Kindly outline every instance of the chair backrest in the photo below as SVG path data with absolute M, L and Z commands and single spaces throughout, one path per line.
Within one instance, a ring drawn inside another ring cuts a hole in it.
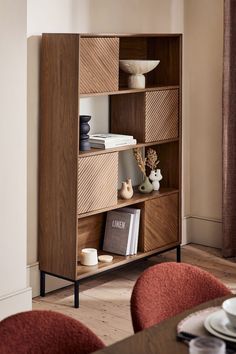
M 173 316 L 197 305 L 215 298 L 231 294 L 231 292 L 226 286 L 213 276 L 197 267 L 182 263 L 169 262 L 156 265 L 149 268 L 139 277 L 134 287 L 131 298 L 131 312 L 134 331 L 137 332 L 158 323 L 163 320 Z
M 59 313 L 51 311 L 27 311 L 9 317 L 0 322 L 0 354 L 12 354 L 14 353 L 21 354 L 88 354 L 104 347 L 103 343 L 94 333 L 81 323 L 74 319 Z

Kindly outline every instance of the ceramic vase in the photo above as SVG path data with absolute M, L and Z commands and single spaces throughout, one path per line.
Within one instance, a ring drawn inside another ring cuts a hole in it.
M 153 186 L 151 182 L 150 182 L 148 177 L 146 175 L 144 181 L 138 188 L 141 193 L 151 193 L 153 190 Z
M 152 170 L 149 176 L 149 178 L 152 182 L 153 190 L 158 191 L 160 187 L 160 185 L 159 181 L 162 180 L 161 170 L 159 169 L 155 170 Z
M 120 193 L 120 198 L 125 199 L 131 199 L 133 195 L 133 191 L 131 179 L 128 179 L 124 182 L 122 182 L 122 186 L 119 195 Z
M 90 127 L 88 123 L 90 121 L 91 117 L 92 116 L 84 115 L 80 115 L 80 150 L 82 151 L 86 151 L 91 149 L 89 141 L 89 136 L 88 134 L 90 130 Z

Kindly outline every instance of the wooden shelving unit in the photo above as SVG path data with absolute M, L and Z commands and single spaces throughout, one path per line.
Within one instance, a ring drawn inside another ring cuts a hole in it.
M 41 50 L 40 99 L 39 196 L 39 256 L 41 279 L 40 287 L 42 296 L 45 296 L 45 275 L 48 274 L 74 282 L 75 300 L 75 307 L 79 307 L 79 282 L 83 279 L 171 249 L 176 248 L 178 262 L 180 258 L 181 226 L 181 113 L 182 81 L 182 34 L 104 34 L 43 34 Z M 137 255 L 126 257 L 115 255 L 112 264 L 101 263 L 93 267 L 80 266 L 79 259 L 80 250 L 85 247 L 96 247 L 101 254 L 107 211 L 131 205 L 141 209 L 139 248 Z M 137 140 L 138 144 L 109 149 L 94 149 L 84 152 L 79 151 L 79 98 L 109 95 L 110 109 L 110 131 L 115 133 L 132 134 Z M 136 189 L 132 200 L 120 200 L 117 196 L 118 170 L 118 153 L 138 147 L 145 149 L 150 146 L 157 149 L 163 178 L 160 190 L 149 194 L 141 194 Z M 119 70 L 119 59 L 160 59 L 160 65 L 146 76 L 146 89 L 127 89 L 127 75 Z M 108 184 L 104 187 L 103 179 Z

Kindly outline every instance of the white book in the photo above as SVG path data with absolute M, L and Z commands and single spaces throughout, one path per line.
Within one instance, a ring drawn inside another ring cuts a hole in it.
M 118 147 L 122 146 L 131 145 L 135 145 L 137 144 L 137 140 L 135 139 L 129 139 L 131 140 L 123 141 L 119 141 L 109 142 L 101 143 L 90 141 L 90 145 L 92 148 L 96 148 L 105 149 Z
M 89 141 L 92 142 L 109 142 L 121 140 L 124 141 L 128 140 L 132 140 L 134 136 L 126 135 L 116 134 L 108 133 L 106 134 L 94 134 L 89 136 Z
M 132 255 L 137 254 L 138 244 L 139 229 L 140 221 L 140 217 L 141 211 L 140 209 L 124 207 L 124 208 L 119 209 L 119 210 L 124 212 L 133 214 L 134 216 L 134 220 L 132 234 L 131 242 L 130 247 L 130 255 Z
M 134 218 L 134 215 L 130 213 L 126 213 L 118 211 L 109 211 L 107 214 L 106 225 L 103 246 L 103 250 L 106 251 L 126 256 L 129 255 L 130 250 L 130 246 L 132 234 Z

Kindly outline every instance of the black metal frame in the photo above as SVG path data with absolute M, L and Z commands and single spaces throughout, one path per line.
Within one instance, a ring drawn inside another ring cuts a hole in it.
M 79 308 L 79 288 L 80 282 L 85 280 L 90 277 L 94 277 L 103 275 L 104 273 L 114 271 L 118 269 L 119 268 L 128 267 L 126 266 L 131 265 L 135 262 L 141 261 L 165 252 L 170 251 L 174 249 L 176 249 L 176 260 L 177 262 L 181 262 L 181 246 L 180 245 L 173 247 L 166 250 L 160 251 L 149 256 L 145 258 L 141 258 L 137 259 L 130 263 L 115 267 L 115 268 L 105 270 L 102 272 L 97 274 L 91 275 L 87 275 L 89 276 L 80 280 L 75 280 L 69 279 L 65 277 L 54 274 L 48 272 L 40 271 L 40 295 L 41 297 L 45 297 L 46 293 L 45 289 L 46 275 L 54 276 L 55 277 L 69 281 L 73 283 L 74 283 L 74 308 Z

